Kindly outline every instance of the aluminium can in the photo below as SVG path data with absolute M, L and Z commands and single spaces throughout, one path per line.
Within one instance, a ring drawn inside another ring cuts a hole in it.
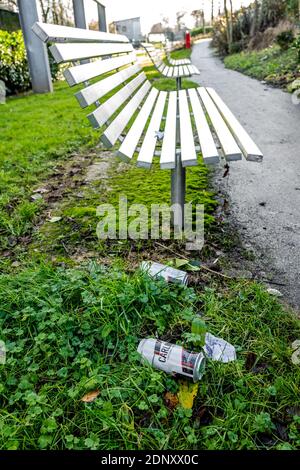
M 172 375 L 179 374 L 191 378 L 195 382 L 200 380 L 204 373 L 206 360 L 203 353 L 190 352 L 186 350 L 181 346 L 176 345 L 153 338 L 143 339 L 139 344 L 137 351 L 151 366 Z

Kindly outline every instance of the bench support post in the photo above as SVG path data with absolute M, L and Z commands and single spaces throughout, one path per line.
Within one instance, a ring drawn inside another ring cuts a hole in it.
M 175 205 L 173 215 L 172 213 L 173 218 L 172 222 L 175 229 L 183 229 L 184 225 L 184 209 L 185 199 L 186 177 L 186 170 L 182 166 L 181 160 L 179 155 L 176 155 L 176 165 L 175 169 L 171 170 L 171 204 Z
M 182 84 L 182 78 L 180 77 L 176 77 L 176 80 L 177 90 L 181 90 Z
M 105 6 L 102 2 L 102 1 L 97 0 L 98 15 L 99 27 L 99 31 L 106 32 L 107 32 L 106 12 Z
M 39 21 L 39 18 L 36 0 L 29 0 L 26 2 L 18 0 L 19 14 L 25 44 L 27 52 L 32 88 L 35 93 L 48 93 L 53 91 L 48 55 L 46 47 L 34 33 L 31 29 L 35 22 Z
M 87 29 L 88 29 L 87 25 L 84 2 L 83 0 L 73 0 L 73 7 L 75 24 L 76 28 Z

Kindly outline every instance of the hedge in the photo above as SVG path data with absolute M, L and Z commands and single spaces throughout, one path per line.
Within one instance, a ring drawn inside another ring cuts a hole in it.
M 30 78 L 27 61 L 25 48 L 22 33 L 21 31 L 11 32 L 0 30 L 0 79 L 4 81 L 7 89 L 8 94 L 14 94 L 14 93 L 27 90 L 30 86 Z
M 191 36 L 193 37 L 197 36 L 201 34 L 204 34 L 204 29 L 203 27 L 199 27 L 194 29 L 191 31 Z M 205 34 L 212 32 L 213 28 L 210 26 L 206 26 L 205 29 Z

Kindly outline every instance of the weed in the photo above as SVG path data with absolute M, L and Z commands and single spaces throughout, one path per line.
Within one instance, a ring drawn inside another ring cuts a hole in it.
M 253 449 L 289 445 L 292 450 L 300 446 L 300 439 L 297 409 L 291 411 L 292 404 L 296 403 L 300 376 L 299 370 L 290 361 L 290 341 L 300 334 L 299 323 L 259 286 L 252 283 L 233 283 L 224 291 L 209 289 L 197 292 L 189 288 L 167 284 L 161 280 L 154 281 L 140 273 L 130 276 L 119 270 L 93 264 L 79 269 L 56 269 L 48 265 L 30 268 L 16 275 L 8 275 L 0 277 L 0 316 L 1 338 L 7 346 L 7 362 L 1 369 L 2 408 L 0 422 L 0 448 L 5 449 L 178 449 Z M 209 331 L 235 344 L 239 360 L 231 364 L 210 363 L 201 382 L 194 412 L 178 407 L 174 409 L 168 408 L 165 398 L 166 392 L 177 393 L 177 380 L 140 362 L 136 349 L 140 338 L 156 335 L 171 342 L 176 342 L 176 331 L 188 332 L 193 314 L 201 308 Z M 91 404 L 80 401 L 86 393 L 98 389 L 100 394 Z M 278 421 L 285 427 L 288 436 L 286 442 L 278 431 Z M 250 367 L 247 358 L 250 351 L 255 356 Z

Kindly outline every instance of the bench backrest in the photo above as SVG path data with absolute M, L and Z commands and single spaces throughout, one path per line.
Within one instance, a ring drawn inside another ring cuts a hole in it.
M 64 75 L 69 85 L 85 84 L 83 88 L 75 95 L 83 108 L 96 104 L 96 109 L 89 113 L 88 118 L 95 128 L 106 126 L 101 138 L 107 147 L 113 146 L 117 141 L 142 102 L 150 91 L 151 85 L 136 60 L 135 52 L 127 37 L 121 35 L 41 23 L 35 23 L 33 30 L 41 40 L 47 43 L 52 43 L 50 50 L 57 64 L 66 63 L 71 63 L 69 68 L 64 71 Z
M 164 65 L 164 60 L 166 56 L 166 55 L 163 49 L 159 48 L 155 48 L 152 44 L 147 43 L 143 43 L 142 45 L 145 49 L 153 62 L 158 69 L 163 63 Z

